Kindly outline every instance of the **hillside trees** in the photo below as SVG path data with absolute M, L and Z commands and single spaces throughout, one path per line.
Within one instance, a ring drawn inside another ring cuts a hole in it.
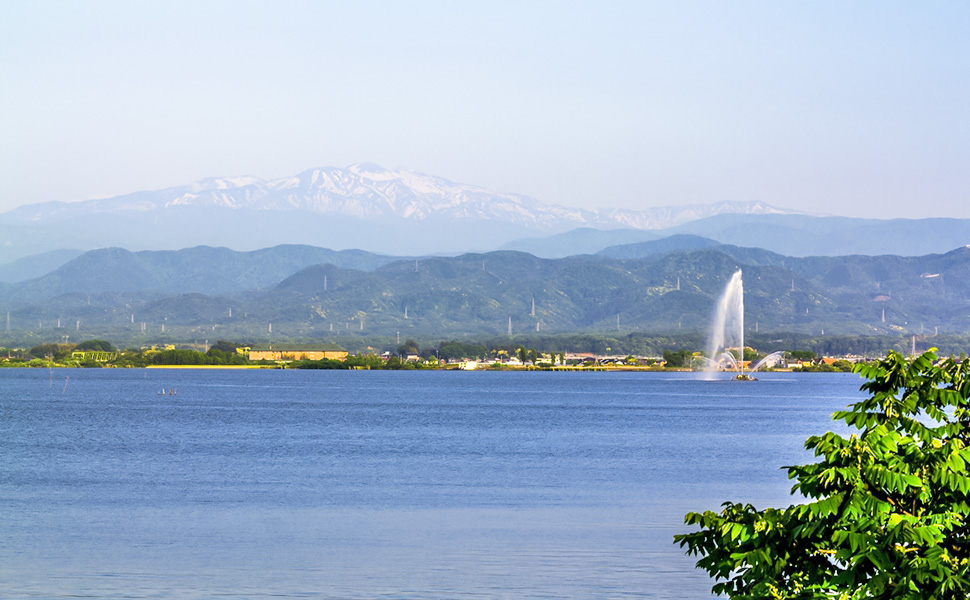
M 453 360 L 465 358 L 476 358 L 484 356 L 488 351 L 485 345 L 481 344 L 461 342 L 453 340 L 448 342 L 441 342 L 438 347 L 438 357 L 444 360 Z
M 115 347 L 110 342 L 96 339 L 92 339 L 80 343 L 73 349 L 76 351 L 90 351 L 113 352 L 117 351 Z
M 795 360 L 808 361 L 814 360 L 817 356 L 814 351 L 808 350 L 791 350 L 786 353 L 788 357 Z
M 249 344 L 241 344 L 234 342 L 220 339 L 214 344 L 210 348 L 210 350 L 215 349 L 227 354 L 236 353 L 237 349 L 242 346 L 251 345 Z
M 663 358 L 667 367 L 677 368 L 681 368 L 689 366 L 693 353 L 688 350 L 681 349 L 677 351 L 669 350 L 665 350 L 663 353 Z
M 396 352 L 399 356 L 416 355 L 420 355 L 420 348 L 417 342 L 412 339 L 407 339 L 405 342 L 397 347 Z
M 207 353 L 186 349 L 172 349 L 159 352 L 150 355 L 149 360 L 152 364 L 163 365 L 242 365 L 248 362 L 247 358 L 236 353 L 228 354 L 216 348 L 212 348 Z
M 932 350 L 908 362 L 899 353 L 890 353 L 884 360 L 855 368 L 868 380 L 861 388 L 872 395 L 833 416 L 859 432 L 846 437 L 832 432 L 808 438 L 805 447 L 814 452 L 818 462 L 786 468 L 795 483 L 792 492 L 805 496 L 805 504 L 759 510 L 748 504 L 726 502 L 720 512 L 689 513 L 685 521 L 701 530 L 675 536 L 675 541 L 700 558 L 696 564 L 717 580 L 712 591 L 738 599 L 771 598 L 836 598 L 849 600 L 872 598 L 957 600 L 970 596 L 970 548 L 968 516 L 970 444 L 970 361 L 945 360 L 938 364 Z
M 44 359 L 62 360 L 69 355 L 72 350 L 76 347 L 72 344 L 45 343 L 33 347 L 29 350 L 29 354 L 35 358 Z

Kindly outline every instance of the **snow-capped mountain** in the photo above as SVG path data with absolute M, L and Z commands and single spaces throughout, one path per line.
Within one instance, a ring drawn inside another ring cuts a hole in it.
M 497 192 L 409 170 L 389 170 L 366 162 L 345 168 L 321 167 L 271 181 L 253 177 L 207 178 L 188 185 L 73 203 L 53 202 L 23 206 L 0 215 L 0 255 L 9 260 L 54 248 L 90 249 L 114 245 L 132 249 L 171 249 L 195 245 L 224 245 L 242 250 L 284 243 L 302 243 L 335 248 L 361 248 L 379 252 L 403 254 L 491 249 L 519 237 L 565 232 L 579 227 L 661 229 L 724 213 L 766 214 L 782 212 L 764 204 L 723 202 L 705 206 L 653 208 L 641 211 L 626 209 L 582 209 L 562 207 L 517 194 Z
M 494 192 L 480 187 L 452 182 L 446 179 L 406 170 L 388 170 L 373 164 L 363 163 L 344 168 L 324 167 L 307 170 L 292 176 L 268 181 L 253 177 L 206 178 L 192 184 L 153 191 L 144 191 L 110 198 L 71 203 L 54 202 L 24 206 L 7 213 L 5 217 L 28 221 L 73 217 L 84 214 L 130 212 L 139 212 L 178 207 L 266 210 L 301 210 L 366 219 L 396 218 L 417 221 L 431 218 L 495 220 L 541 231 L 583 226 L 627 227 L 641 229 L 659 229 L 722 213 L 768 214 L 783 212 L 764 204 L 724 202 L 710 205 L 654 208 L 641 211 L 626 209 L 577 209 L 542 203 L 530 197 L 510 193 Z

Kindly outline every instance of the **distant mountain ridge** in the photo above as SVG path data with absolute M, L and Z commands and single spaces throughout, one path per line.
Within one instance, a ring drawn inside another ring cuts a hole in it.
M 108 248 L 89 251 L 41 277 L 11 285 L 6 293 L 0 292 L 5 301 L 13 303 L 24 301 L 31 302 L 70 294 L 113 293 L 146 293 L 166 295 L 193 293 L 213 295 L 251 291 L 274 286 L 282 279 L 309 266 L 324 263 L 366 272 L 402 257 L 389 257 L 356 250 L 338 251 L 301 245 L 282 245 L 249 252 L 202 246 L 174 251 L 145 251 L 133 252 L 119 248 Z
M 811 256 L 884 255 L 917 256 L 947 252 L 952 249 L 970 244 L 970 220 L 945 218 L 879 220 L 787 214 L 756 214 L 748 215 L 724 213 L 659 231 L 636 230 L 632 229 L 594 230 L 583 228 L 549 236 L 524 238 L 504 244 L 501 249 L 523 251 L 546 258 L 560 258 L 571 255 L 604 253 L 614 256 L 624 255 L 630 257 L 641 255 L 635 248 L 617 249 L 622 246 L 641 244 L 683 235 L 710 239 L 722 244 L 765 249 L 788 256 L 804 257 Z
M 634 210 L 613 208 L 599 209 L 578 209 L 543 203 L 527 196 L 494 191 L 408 170 L 388 170 L 372 163 L 360 163 L 346 168 L 328 167 L 310 169 L 292 176 L 271 180 L 248 177 L 207 178 L 188 185 L 73 203 L 52 202 L 23 206 L 3 214 L 4 219 L 22 222 L 65 218 L 94 213 L 142 212 L 177 207 L 240 209 L 267 211 L 301 210 L 366 219 L 396 218 L 421 221 L 437 216 L 455 219 L 491 219 L 542 230 L 579 226 L 619 226 L 640 229 L 662 229 L 722 213 L 760 214 L 780 214 L 785 212 L 760 202 L 720 202 L 712 204 Z
M 0 282 L 15 283 L 41 277 L 83 254 L 82 250 L 68 249 L 61 249 L 47 252 L 36 255 L 24 257 L 7 264 L 0 265 Z
M 718 214 L 778 214 L 784 211 L 756 202 L 720 202 L 716 204 L 643 209 L 579 209 L 548 204 L 523 195 L 493 191 L 413 171 L 387 169 L 365 162 L 345 168 L 321 167 L 273 180 L 245 177 L 207 178 L 187 185 L 72 203 L 51 202 L 22 206 L 0 215 L 0 264 L 60 247 L 91 249 L 116 246 L 132 250 L 184 248 L 199 245 L 226 246 L 238 250 L 252 250 L 285 243 L 297 243 L 341 249 L 358 248 L 386 254 L 455 253 L 498 248 L 503 243 L 528 235 L 546 235 L 581 227 L 602 228 L 662 229 Z
M 273 180 L 245 177 L 206 178 L 192 184 L 74 203 L 53 202 L 24 206 L 0 215 L 0 267 L 17 259 L 67 248 L 86 250 L 118 246 L 130 250 L 174 250 L 202 245 L 250 251 L 289 243 L 338 249 L 360 249 L 384 255 L 401 256 L 516 250 L 547 258 L 596 253 L 612 246 L 657 240 L 677 234 L 700 236 L 723 244 L 762 248 L 790 256 L 898 255 L 913 256 L 944 252 L 970 243 L 970 220 L 941 218 L 880 220 L 813 216 L 783 211 L 760 202 L 722 202 L 706 205 L 650 208 L 642 210 L 562 207 L 517 194 L 497 192 L 413 171 L 385 169 L 365 162 L 345 168 L 321 167 Z M 54 254 L 46 260 L 0 270 L 0 281 L 15 281 L 54 261 Z
M 243 254 L 223 248 L 198 247 L 175 252 L 110 249 L 89 252 L 40 278 L 15 284 L 0 284 L 0 314 L 9 314 L 10 335 L 26 339 L 104 336 L 137 341 L 199 339 L 228 336 L 239 339 L 333 339 L 333 335 L 424 336 L 444 339 L 465 335 L 503 335 L 511 324 L 514 333 L 602 331 L 643 332 L 704 332 L 709 326 L 713 308 L 729 277 L 740 268 L 744 271 L 746 323 L 757 331 L 809 334 L 896 335 L 961 334 L 969 330 L 967 308 L 970 304 L 970 247 L 961 247 L 946 253 L 915 257 L 888 256 L 790 257 L 755 248 L 719 245 L 700 237 L 678 236 L 620 250 L 618 258 L 595 254 L 551 260 L 509 251 L 447 257 L 397 258 L 290 245 Z

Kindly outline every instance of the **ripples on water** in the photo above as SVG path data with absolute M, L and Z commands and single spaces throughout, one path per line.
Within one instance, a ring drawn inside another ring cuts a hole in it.
M 702 381 L 687 375 L 647 373 L 557 373 L 115 370 L 0 370 L 0 597 L 52 597 L 201 598 L 219 597 L 398 598 L 708 598 L 711 583 L 671 541 L 687 510 L 716 509 L 723 500 L 751 501 L 758 506 L 788 504 L 790 483 L 779 466 L 811 460 L 801 447 L 805 437 L 831 428 L 830 414 L 858 397 L 859 377 L 841 374 L 765 374 L 759 382 Z

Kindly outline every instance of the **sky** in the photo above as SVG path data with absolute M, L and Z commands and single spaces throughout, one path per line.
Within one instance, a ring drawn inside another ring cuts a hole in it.
M 369 162 L 417 171 L 563 206 L 645 208 L 753 200 L 800 212 L 875 218 L 970 217 L 970 3 L 881 1 L 631 2 L 279 1 L 4 1 L 0 3 L 0 213 L 26 203 L 81 200 L 186 184 L 207 177 L 249 175 L 272 180 L 311 168 Z

